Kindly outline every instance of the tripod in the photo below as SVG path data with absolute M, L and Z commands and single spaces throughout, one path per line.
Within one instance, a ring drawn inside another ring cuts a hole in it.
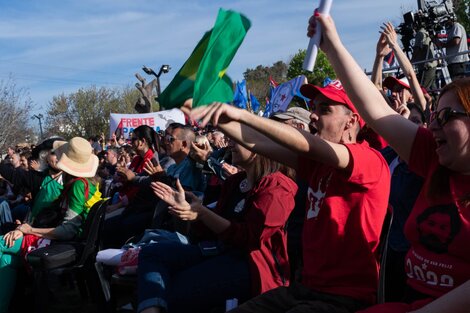
M 430 34 L 431 42 L 432 45 L 438 49 L 434 49 L 434 55 L 431 57 L 434 59 L 440 60 L 438 64 L 440 65 L 438 67 L 440 71 L 439 80 L 436 80 L 436 82 L 439 82 L 439 85 L 435 85 L 439 88 L 442 88 L 443 86 L 448 84 L 452 82 L 452 78 L 451 80 L 450 75 L 447 65 L 447 62 L 445 56 L 446 56 L 443 50 L 443 48 L 438 45 L 435 45 L 434 42 L 436 39 L 438 40 L 434 29 L 428 34 Z M 428 49 L 430 49 L 431 45 L 430 46 L 429 44 Z

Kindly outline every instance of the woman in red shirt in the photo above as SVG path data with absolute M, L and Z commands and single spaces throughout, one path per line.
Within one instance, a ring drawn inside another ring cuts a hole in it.
M 145 163 L 151 159 L 156 151 L 158 151 L 158 137 L 156 132 L 149 126 L 145 125 L 142 125 L 134 129 L 131 139 L 131 143 L 133 148 L 137 154 L 134 158 L 128 168 L 134 172 L 134 173 L 139 174 L 143 172 Z

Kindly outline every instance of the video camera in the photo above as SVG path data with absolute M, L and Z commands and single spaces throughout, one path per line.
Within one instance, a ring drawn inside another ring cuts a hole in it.
M 405 52 L 411 52 L 411 42 L 414 38 L 415 31 L 423 27 L 424 27 L 431 37 L 435 38 L 436 34 L 442 30 L 447 22 L 455 19 L 455 15 L 452 0 L 446 0 L 442 1 L 436 0 L 428 0 L 424 2 L 423 9 L 416 12 L 409 11 L 403 15 L 404 22 L 399 25 L 395 31 L 403 37 L 401 38 Z

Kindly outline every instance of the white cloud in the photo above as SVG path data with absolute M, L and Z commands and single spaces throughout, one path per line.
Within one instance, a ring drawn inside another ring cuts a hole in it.
M 241 79 L 244 70 L 261 65 L 270 65 L 279 60 L 286 61 L 300 49 L 306 48 L 308 40 L 305 34 L 308 19 L 317 3 L 309 0 L 286 0 L 229 1 L 201 0 L 195 1 L 171 0 L 150 0 L 122 1 L 100 0 L 64 1 L 26 1 L 0 1 L 0 78 L 11 72 L 15 74 L 19 84 L 28 87 L 34 101 L 43 107 L 55 95 L 65 92 L 72 92 L 82 86 L 102 83 L 111 87 L 136 83 L 133 75 L 144 64 L 157 68 L 162 64 L 171 64 L 172 72 L 161 77 L 163 87 L 167 84 L 189 55 L 205 31 L 212 27 L 219 8 L 232 9 L 242 12 L 252 21 L 252 27 L 229 68 L 229 74 L 235 79 Z M 333 3 L 332 14 L 345 44 L 362 67 L 371 68 L 380 24 L 388 20 L 399 22 L 402 12 L 413 8 L 414 1 L 402 0 L 406 9 L 401 10 L 401 3 L 382 0 L 339 0 Z

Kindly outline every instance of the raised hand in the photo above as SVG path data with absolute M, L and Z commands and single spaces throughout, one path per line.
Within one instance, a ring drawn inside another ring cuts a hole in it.
M 135 173 L 129 169 L 125 167 L 118 166 L 116 169 L 118 175 L 127 181 L 132 181 L 135 177 Z
M 33 170 L 38 171 L 39 171 L 40 167 L 40 165 L 38 161 L 36 160 L 31 160 L 30 162 L 30 166 Z
M 397 35 L 394 26 L 389 22 L 385 23 L 380 27 L 382 31 L 381 32 L 381 33 L 384 37 L 390 47 L 393 48 L 393 46 L 397 44 Z
M 166 184 L 159 182 L 152 182 L 151 187 L 155 195 L 167 203 L 170 207 L 179 208 L 185 208 L 189 207 L 189 203 L 185 199 L 185 192 L 178 179 L 177 178 L 176 185 L 177 189 L 174 189 Z
M 392 50 L 388 44 L 387 39 L 386 41 L 385 35 L 381 33 L 381 34 L 377 43 L 376 50 L 376 54 L 381 57 L 384 57 L 388 55 L 391 51 Z
M 191 203 L 189 207 L 170 207 L 170 213 L 175 216 L 182 220 L 188 221 L 192 221 L 198 219 L 199 216 L 200 218 L 200 213 L 202 206 L 202 202 L 197 196 L 190 192 L 186 192 L 186 197 L 189 198 Z
M 197 120 L 202 118 L 201 127 L 205 127 L 210 121 L 216 127 L 219 123 L 223 124 L 232 121 L 240 121 L 243 110 L 237 108 L 224 103 L 215 102 L 211 104 L 206 106 L 194 108 L 195 109 L 190 110 L 184 107 L 183 106 L 182 111 L 189 115 L 192 119 Z
M 155 158 L 154 160 L 156 161 L 155 165 L 153 162 L 152 164 L 152 158 L 151 160 L 147 160 L 145 164 L 144 165 L 144 171 L 149 174 L 149 176 L 159 173 L 164 171 L 160 164 L 159 163 Z
M 334 23 L 333 19 L 328 15 L 323 15 L 315 11 L 313 15 L 310 17 L 307 32 L 307 37 L 313 37 L 317 29 L 317 22 L 321 24 L 322 28 L 322 37 L 320 45 L 321 49 L 326 52 L 332 49 L 337 44 L 341 42 Z
M 195 144 L 197 143 L 191 142 L 192 148 L 190 154 L 190 155 L 195 161 L 202 162 L 206 162 L 210 155 L 212 150 L 208 141 L 206 141 L 202 146 Z
M 403 104 L 396 108 L 397 113 L 398 113 L 404 117 L 404 118 L 408 119 L 410 115 L 411 112 L 410 111 L 406 104 Z
M 126 168 L 126 160 L 125 156 L 121 154 L 118 158 L 118 162 L 117 167 Z

